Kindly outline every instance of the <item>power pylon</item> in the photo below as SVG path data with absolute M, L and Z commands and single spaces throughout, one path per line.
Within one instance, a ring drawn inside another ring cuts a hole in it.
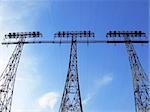
M 11 112 L 12 99 L 14 91 L 14 87 L 15 83 L 16 74 L 19 63 L 24 44 L 22 43 L 18 43 L 20 44 L 17 44 L 10 58 L 8 63 L 1 76 L 0 77 L 0 112 Z M 5 35 L 5 39 L 19 39 L 20 42 L 24 42 L 25 41 L 25 37 L 26 39 L 29 35 L 29 37 L 38 36 L 36 35 L 30 35 L 26 33 L 10 33 L 7 35 Z
M 77 47 L 76 40 L 73 36 L 72 40 L 70 52 L 70 57 L 68 70 L 67 77 L 64 90 L 62 99 L 60 108 L 59 112 L 83 112 L 81 100 L 80 90 L 79 83 L 78 73 L 77 56 Z
M 144 71 L 144 70 L 140 62 L 136 52 L 132 43 L 125 43 L 125 44 L 128 54 L 130 65 L 132 71 L 133 85 L 134 91 L 135 107 L 136 112 L 150 112 L 150 82 L 148 77 Z M 129 38 L 135 37 L 133 38 L 138 37 L 145 37 L 145 33 L 140 32 L 142 31 L 136 32 L 138 31 L 132 32 L 123 32 L 117 31 L 119 32 L 114 31 L 113 32 L 109 32 L 108 35 L 111 37 L 124 37 L 124 40 L 128 41 L 132 40 Z
M 61 106 L 60 107 L 59 112 L 83 112 L 81 97 L 80 90 L 79 81 L 78 72 L 77 55 L 77 39 L 78 35 L 80 37 L 92 37 L 90 36 L 94 37 L 94 34 L 89 31 L 90 32 L 86 32 L 86 31 L 82 33 L 76 32 L 59 32 L 55 34 L 55 36 L 60 37 L 66 37 L 64 36 L 70 37 L 71 35 L 72 39 L 71 42 L 70 55 L 68 71 L 66 80 L 63 94 L 61 102 Z
M 126 45 L 127 50 L 129 58 L 131 68 L 132 72 L 133 82 L 134 91 L 135 103 L 136 112 L 149 112 L 150 110 L 150 94 L 149 81 L 148 77 L 144 71 L 142 66 L 137 55 L 135 50 L 133 44 L 126 43 L 125 45 Z
M 23 47 L 23 46 L 22 42 L 21 44 L 16 45 L 15 49 L 12 54 L 12 56 L 11 56 L 7 65 L 4 71 L 0 77 L 0 112 L 10 112 L 11 108 L 12 100 L 13 93 L 15 81 L 16 73 L 18 66 L 19 62 Z M 23 39 L 20 40 L 23 41 Z

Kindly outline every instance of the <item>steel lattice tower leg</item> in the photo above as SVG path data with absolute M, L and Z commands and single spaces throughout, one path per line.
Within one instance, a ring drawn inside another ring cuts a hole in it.
M 78 75 L 77 58 L 77 47 L 76 38 L 78 37 L 72 37 L 72 40 L 70 52 L 70 57 L 69 66 L 68 70 L 67 77 L 65 84 L 65 86 L 62 99 L 61 104 L 59 111 L 60 112 L 83 112 L 80 93 L 79 80 Z
M 12 99 L 13 95 L 15 80 L 16 76 L 16 72 L 18 67 L 19 62 L 23 47 L 23 44 L 21 43 L 17 45 L 16 45 L 15 49 L 12 54 L 12 55 L 9 60 L 9 61 L 5 69 L 0 77 L 0 112 L 11 112 Z M 24 41 L 24 39 L 19 39 L 22 41 Z
M 137 55 L 132 43 L 127 43 L 125 44 L 126 46 L 129 58 L 130 64 L 132 71 L 133 83 L 134 91 L 135 107 L 136 112 L 150 112 L 150 90 L 149 85 L 150 83 L 148 77 L 144 71 L 142 66 Z M 125 37 L 125 40 L 129 40 L 129 37 Z

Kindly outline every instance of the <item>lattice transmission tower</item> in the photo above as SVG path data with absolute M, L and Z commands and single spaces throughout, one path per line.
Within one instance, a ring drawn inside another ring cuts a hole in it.
M 13 95 L 15 82 L 16 74 L 17 70 L 21 55 L 23 49 L 23 45 L 25 45 L 21 42 L 24 42 L 26 38 L 41 36 L 36 32 L 32 32 L 26 33 L 28 32 L 23 33 L 23 32 L 21 33 L 10 33 L 7 35 L 5 35 L 5 39 L 15 39 L 19 40 L 20 43 L 17 44 L 12 54 L 6 67 L 0 77 L 0 112 L 11 112 L 12 99 Z
M 85 32 L 59 32 L 54 35 L 61 38 L 64 37 L 72 37 L 71 42 L 70 55 L 68 71 L 66 80 L 63 94 L 61 102 L 61 106 L 60 107 L 59 112 L 83 112 L 81 97 L 80 90 L 79 81 L 78 72 L 77 55 L 77 37 L 94 37 L 94 33 L 83 31 Z
M 129 42 L 125 43 L 125 44 L 127 51 L 129 59 L 130 65 L 132 72 L 132 77 L 134 92 L 135 108 L 136 112 L 150 112 L 150 82 L 148 77 L 144 71 L 144 70 L 141 64 L 134 47 L 132 43 L 128 43 Z M 124 37 L 122 38 L 126 41 L 131 41 L 131 39 L 138 37 L 143 37 L 145 38 L 146 34 L 141 31 L 130 32 L 128 31 L 109 31 L 111 32 L 107 33 L 107 36 L 112 37 L 113 37 L 113 40 L 116 36 L 117 38 L 120 37 Z

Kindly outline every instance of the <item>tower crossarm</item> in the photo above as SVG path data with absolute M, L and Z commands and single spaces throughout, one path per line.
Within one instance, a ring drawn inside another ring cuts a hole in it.
M 113 44 L 118 43 L 116 44 L 129 43 L 141 44 L 145 44 L 149 43 L 149 40 L 77 40 L 76 43 L 84 43 L 82 44 L 86 43 L 85 44 L 89 43 L 93 43 L 94 45 L 94 43 L 97 44 L 95 43 L 100 44 L 105 44 L 103 43 Z M 6 41 L 8 42 L 2 42 L 2 45 L 9 45 L 22 43 L 25 44 L 69 44 L 73 41 L 67 40 L 38 40 L 36 41 L 23 41 L 25 42 L 17 41 L 12 42 Z

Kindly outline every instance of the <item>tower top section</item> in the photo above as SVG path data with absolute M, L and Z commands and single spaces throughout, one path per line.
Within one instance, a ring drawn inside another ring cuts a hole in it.
M 145 33 L 142 31 L 109 31 L 106 35 L 106 37 L 146 37 L 146 33 Z
M 95 33 L 94 33 L 89 30 L 90 31 L 58 31 L 58 32 L 54 34 L 54 39 L 56 37 L 60 38 L 69 37 L 95 37 Z
M 37 31 L 32 31 L 34 32 L 15 32 L 9 33 L 5 35 L 5 39 L 12 39 L 25 38 L 33 38 L 42 37 L 43 36 L 41 32 Z

